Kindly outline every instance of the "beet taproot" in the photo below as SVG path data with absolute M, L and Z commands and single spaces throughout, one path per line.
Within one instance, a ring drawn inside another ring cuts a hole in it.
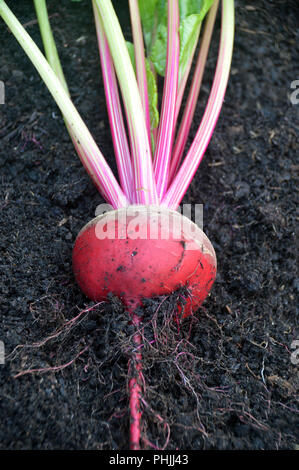
M 107 300 L 109 293 L 118 296 L 129 309 L 141 304 L 143 298 L 150 298 L 169 294 L 180 290 L 185 292 L 182 299 L 183 306 L 179 307 L 184 317 L 200 306 L 209 293 L 216 276 L 216 256 L 212 244 L 202 230 L 189 219 L 175 211 L 159 206 L 146 206 L 136 205 L 108 212 L 93 219 L 78 234 L 73 251 L 73 270 L 78 284 L 87 297 L 95 301 Z

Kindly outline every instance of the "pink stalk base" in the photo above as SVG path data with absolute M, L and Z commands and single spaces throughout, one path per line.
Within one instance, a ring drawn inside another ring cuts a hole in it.
M 153 170 L 151 148 L 138 86 L 135 74 L 121 28 L 112 4 L 111 0 L 99 1 L 101 0 L 95 0 L 95 4 L 102 19 L 102 22 L 108 42 L 116 73 L 122 94 L 124 107 L 127 117 L 128 130 L 130 139 L 131 150 L 134 181 L 134 194 L 133 201 L 139 204 L 158 204 L 157 190 Z

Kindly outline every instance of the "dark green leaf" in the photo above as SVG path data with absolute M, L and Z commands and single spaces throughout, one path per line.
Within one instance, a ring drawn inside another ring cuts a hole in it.
M 146 47 L 149 60 L 153 63 L 157 73 L 163 76 L 165 75 L 167 46 L 167 0 L 139 0 L 139 5 Z M 180 16 L 180 76 L 182 76 L 191 53 L 197 41 L 200 24 L 209 10 L 215 0 L 179 0 Z

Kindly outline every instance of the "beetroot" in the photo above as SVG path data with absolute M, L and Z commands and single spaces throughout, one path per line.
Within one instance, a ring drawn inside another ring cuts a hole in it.
M 181 289 L 184 306 L 182 308 L 184 317 L 200 306 L 209 293 L 216 276 L 216 256 L 211 243 L 202 230 L 187 218 L 174 211 L 158 206 L 131 206 L 98 216 L 86 225 L 80 232 L 76 240 L 73 252 L 73 268 L 76 279 L 81 289 L 90 299 L 95 301 L 106 300 L 110 293 L 120 298 L 127 307 L 134 306 L 141 303 L 142 299 L 170 294 L 174 291 Z

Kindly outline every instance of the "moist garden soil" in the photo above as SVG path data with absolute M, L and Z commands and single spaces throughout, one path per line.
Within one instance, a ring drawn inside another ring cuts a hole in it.
M 204 205 L 204 230 L 214 245 L 218 260 L 218 275 L 210 296 L 194 316 L 178 324 L 173 319 L 177 294 L 147 302 L 144 309 L 144 373 L 142 447 L 149 449 L 295 449 L 299 446 L 298 415 L 298 355 L 294 348 L 299 340 L 296 306 L 299 284 L 296 269 L 296 224 L 298 220 L 296 174 L 299 150 L 299 103 L 290 83 L 298 78 L 299 47 L 298 2 L 272 1 L 236 1 L 236 37 L 230 81 L 220 118 L 205 157 L 184 199 L 184 203 Z M 12 35 L 1 21 L 0 79 L 5 83 L 5 104 L 0 105 L 0 254 L 0 340 L 5 344 L 5 364 L 0 365 L 0 449 L 128 449 L 128 364 L 133 346 L 133 330 L 126 312 L 116 298 L 107 303 L 95 304 L 83 296 L 75 282 L 71 264 L 72 249 L 77 233 L 94 216 L 96 208 L 103 201 L 82 166 L 73 148 L 59 111 L 43 83 Z M 75 3 L 49 0 L 48 5 L 53 29 L 73 100 L 110 164 L 115 167 L 90 2 Z M 194 137 L 206 103 L 216 61 L 220 25 L 218 21 L 192 131 Z M 37 43 L 42 46 L 32 3 L 20 1 L 7 1 Z M 125 30 L 129 31 L 127 1 L 114 2 Z

